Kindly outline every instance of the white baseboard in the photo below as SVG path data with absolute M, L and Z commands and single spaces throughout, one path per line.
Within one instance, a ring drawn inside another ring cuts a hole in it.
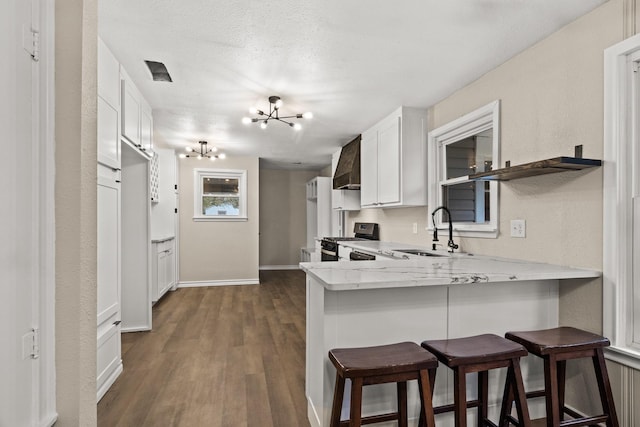
M 246 285 L 259 285 L 259 279 L 255 279 L 228 280 L 197 281 L 183 281 L 179 282 L 178 286 L 179 288 L 198 287 L 229 286 Z
M 296 270 L 300 269 L 299 265 L 295 264 L 297 265 L 269 265 L 259 266 L 259 270 Z

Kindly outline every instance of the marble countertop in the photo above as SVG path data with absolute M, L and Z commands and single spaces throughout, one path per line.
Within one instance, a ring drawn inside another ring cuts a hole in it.
M 599 271 L 481 255 L 459 253 L 451 254 L 441 251 L 436 251 L 440 256 L 411 256 L 407 259 L 384 259 L 372 261 L 330 262 L 300 263 L 301 267 L 307 274 L 321 282 L 327 289 L 332 291 L 397 287 L 408 287 L 520 281 L 586 278 L 594 278 L 602 276 Z M 417 246 L 390 242 L 368 241 L 351 241 L 340 245 L 371 252 L 383 251 L 384 255 L 396 256 L 396 249 L 424 249 Z

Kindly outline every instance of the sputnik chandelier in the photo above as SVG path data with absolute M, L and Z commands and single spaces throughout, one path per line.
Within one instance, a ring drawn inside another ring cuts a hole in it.
M 269 113 L 266 113 L 261 110 L 252 107 L 248 110 L 252 114 L 256 114 L 260 116 L 255 118 L 245 117 L 241 120 L 244 124 L 259 123 L 262 129 L 266 129 L 269 121 L 272 120 L 276 120 L 285 123 L 296 130 L 300 130 L 302 126 L 298 123 L 291 122 L 283 119 L 300 118 L 311 119 L 314 115 L 310 112 L 302 113 L 286 116 L 279 116 L 279 110 L 283 103 L 279 96 L 269 96 Z
M 181 158 L 185 158 L 194 157 L 198 159 L 209 158 L 212 162 L 219 158 L 219 159 L 223 159 L 227 156 L 223 153 L 216 154 L 218 150 L 216 147 L 208 148 L 208 144 L 207 141 L 198 141 L 199 145 L 200 143 L 199 151 L 189 147 L 184 148 L 189 154 L 180 153 L 179 156 Z

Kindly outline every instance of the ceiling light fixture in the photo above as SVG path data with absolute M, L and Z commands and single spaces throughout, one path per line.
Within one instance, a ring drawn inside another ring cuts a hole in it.
M 311 112 L 301 113 L 288 116 L 279 116 L 279 110 L 283 103 L 279 96 L 269 96 L 269 112 L 268 114 L 258 109 L 252 107 L 248 110 L 252 114 L 256 114 L 260 116 L 255 118 L 245 117 L 241 120 L 244 124 L 259 123 L 262 129 L 266 129 L 269 121 L 272 120 L 276 120 L 285 123 L 296 130 L 300 130 L 303 127 L 298 123 L 294 123 L 283 119 L 300 118 L 310 119 L 314 116 Z
M 198 141 L 199 145 L 200 143 L 199 151 L 195 150 L 189 146 L 184 149 L 190 154 L 186 154 L 182 153 L 178 157 L 183 158 L 194 157 L 198 159 L 207 158 L 214 162 L 217 159 L 223 159 L 227 157 L 224 153 L 212 154 L 213 153 L 217 153 L 218 149 L 215 147 L 209 149 L 206 141 Z

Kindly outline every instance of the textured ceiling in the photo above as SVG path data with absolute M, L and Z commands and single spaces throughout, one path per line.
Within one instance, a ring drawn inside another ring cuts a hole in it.
M 252 155 L 263 159 L 261 164 L 289 168 L 317 168 L 330 163 L 330 154 L 399 106 L 428 107 L 570 22 L 601 4 L 604 0 L 415 0 L 395 2 L 376 0 L 282 0 L 266 2 L 252 0 L 230 1 L 208 0 L 99 0 L 99 34 L 124 66 L 154 110 L 155 136 L 162 144 L 181 149 L 204 139 L 230 155 Z M 251 105 L 267 111 L 269 95 L 278 95 L 283 99 L 282 115 L 313 111 L 314 119 L 300 121 L 304 129 L 297 131 L 281 123 L 271 122 L 264 131 L 257 124 L 245 125 L 240 122 Z M 161 61 L 166 65 L 174 83 L 153 82 L 143 60 Z

